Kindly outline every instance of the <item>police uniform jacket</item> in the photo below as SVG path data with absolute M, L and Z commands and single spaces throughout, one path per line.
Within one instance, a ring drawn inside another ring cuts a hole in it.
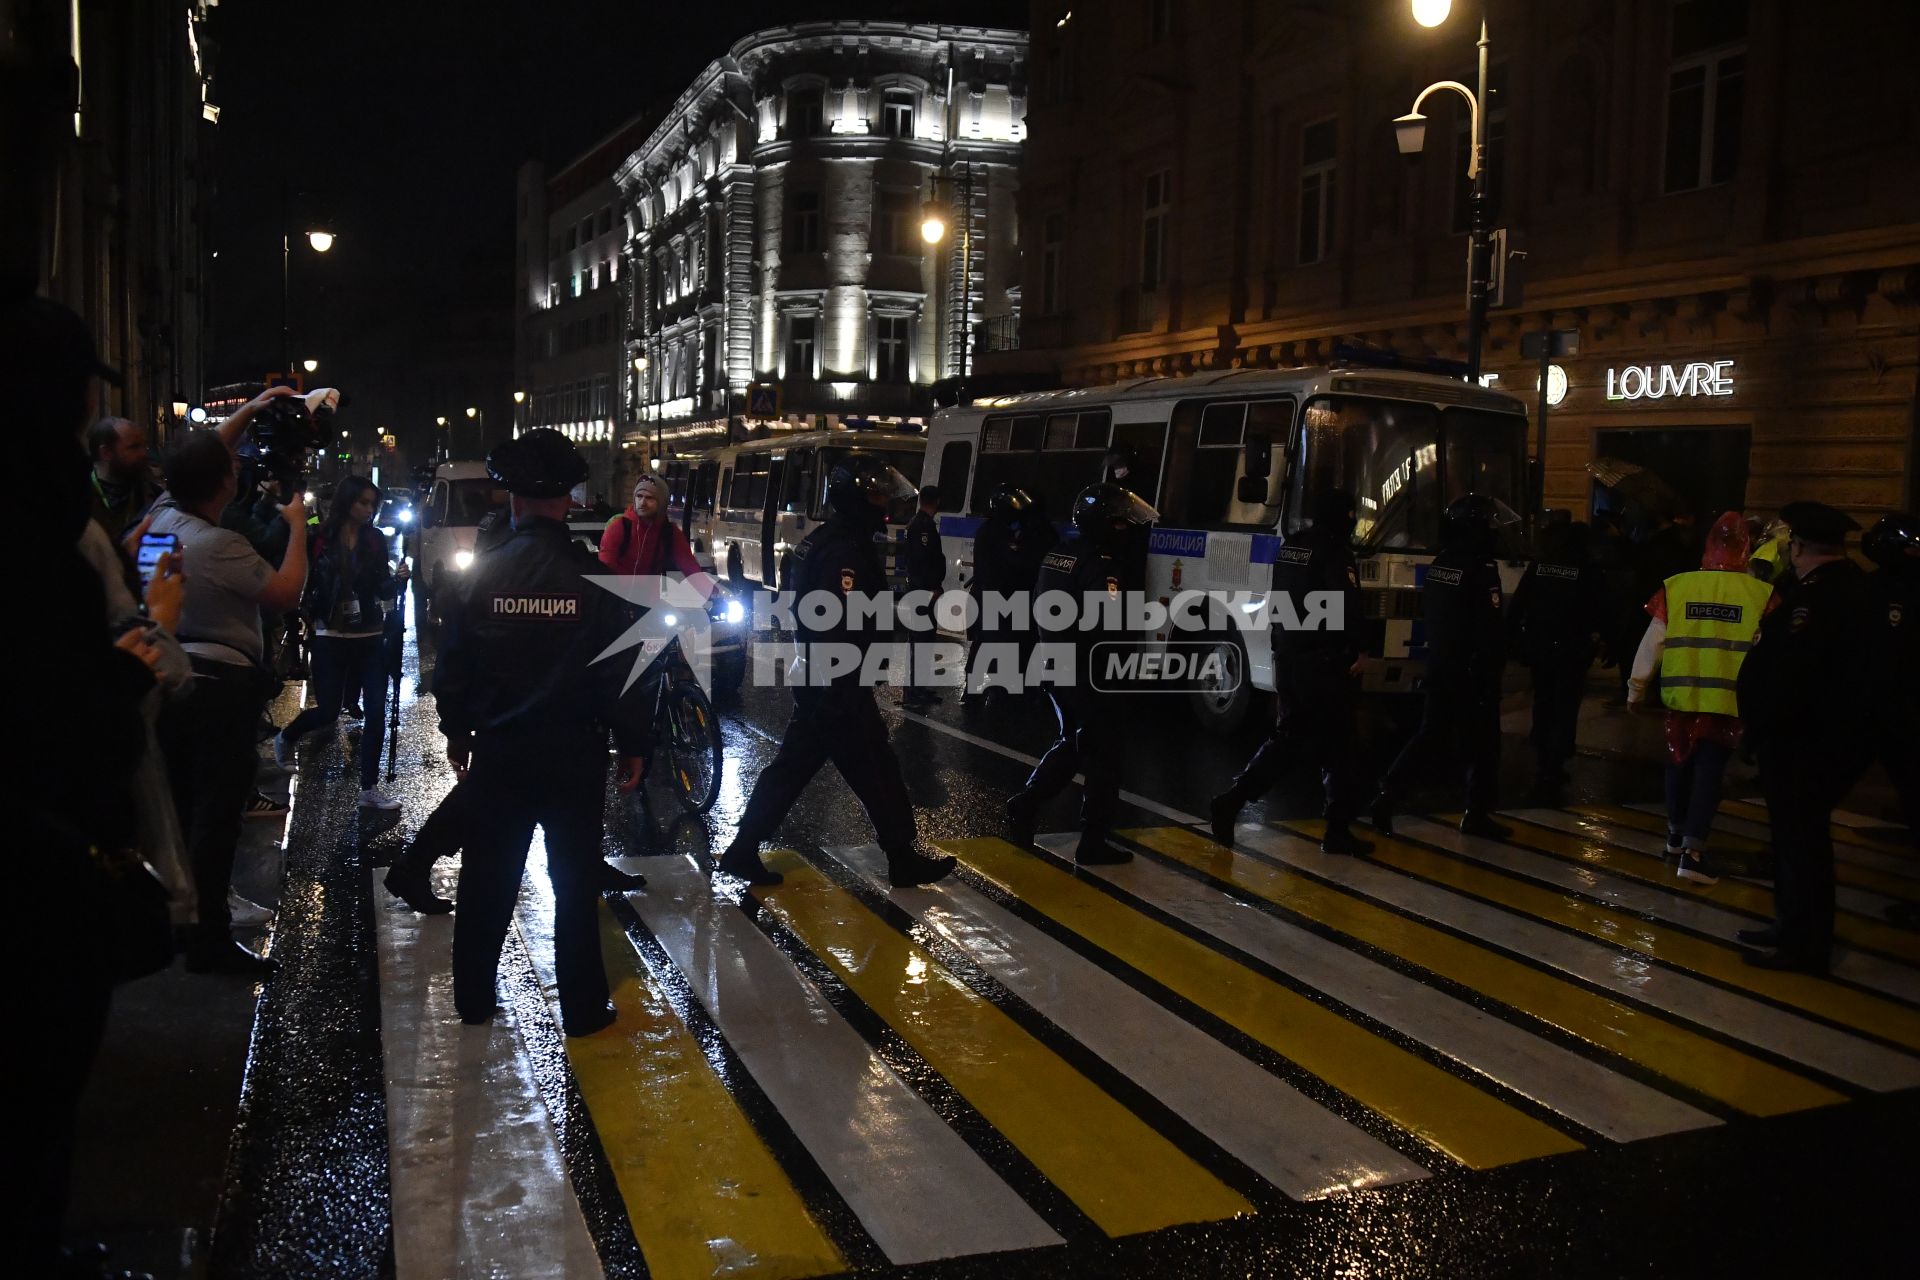
M 1024 588 L 1027 584 L 1019 581 L 1020 531 L 1010 516 L 989 515 L 977 530 L 975 541 L 975 570 L 972 586 L 976 595 L 983 592 L 1008 592 Z
M 1442 551 L 1426 569 L 1423 602 L 1430 677 L 1481 689 L 1497 687 L 1504 662 L 1503 592 L 1496 562 L 1493 557 L 1476 548 L 1452 548 Z
M 1740 670 L 1738 692 L 1741 714 L 1765 751 L 1808 757 L 1845 769 L 1871 748 L 1865 732 L 1873 621 L 1866 576 L 1855 563 L 1845 559 L 1819 565 L 1799 580 L 1762 623 L 1759 640 Z
M 1124 599 L 1125 567 L 1121 558 L 1109 549 L 1102 548 L 1084 537 L 1077 537 L 1056 547 L 1042 558 L 1034 586 L 1035 598 L 1056 590 L 1070 596 L 1076 604 L 1075 625 L 1071 632 L 1041 630 L 1039 639 L 1046 644 L 1070 644 L 1074 649 L 1078 686 L 1087 688 L 1095 646 L 1103 642 L 1129 639 L 1124 626 Z M 1078 624 L 1086 609 L 1099 606 L 1104 600 L 1113 610 L 1102 615 L 1100 626 L 1083 630 Z
M 476 555 L 484 554 L 503 544 L 513 536 L 514 531 L 508 507 L 502 506 L 489 511 L 476 527 L 474 549 Z
M 449 611 L 433 688 L 444 734 L 503 732 L 561 739 L 584 738 L 611 728 L 622 754 L 641 754 L 649 740 L 651 707 L 643 684 L 622 695 L 634 655 L 629 649 L 597 663 L 593 660 L 626 630 L 637 614 L 615 594 L 587 580 L 605 568 L 573 540 L 564 523 L 538 518 L 524 521 L 511 537 L 475 562 L 465 595 Z
M 1290 597 L 1295 615 L 1305 616 L 1307 594 L 1317 592 L 1336 592 L 1342 596 L 1343 626 L 1339 629 L 1290 630 L 1275 624 L 1270 637 L 1275 659 L 1292 661 L 1319 660 L 1349 667 L 1363 652 L 1361 632 L 1364 616 L 1357 564 L 1349 538 L 1336 530 L 1310 529 L 1286 538 L 1276 551 L 1272 574 L 1272 592 Z
M 1611 608 L 1605 574 L 1591 562 L 1559 563 L 1542 559 L 1530 564 L 1513 596 L 1509 625 L 1517 652 L 1533 663 L 1571 662 L 1582 666 L 1593 658 L 1593 634 L 1605 630 Z
M 862 656 L 879 635 L 870 621 L 857 629 L 849 623 L 847 597 L 856 593 L 879 595 L 887 591 L 885 569 L 870 526 L 836 514 L 804 538 L 794 550 L 793 590 L 802 601 L 810 592 L 829 592 L 842 598 L 840 621 L 830 627 L 810 627 L 803 618 L 798 623 L 799 638 L 806 643 L 840 643 L 856 645 Z M 835 677 L 833 687 L 858 687 L 861 676 L 855 669 Z
M 946 576 L 946 560 L 936 517 L 924 511 L 917 511 L 906 527 L 906 569 L 909 589 L 939 592 Z

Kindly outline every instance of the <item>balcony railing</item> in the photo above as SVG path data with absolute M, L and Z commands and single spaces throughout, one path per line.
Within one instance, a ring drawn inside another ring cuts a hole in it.
M 976 349 L 985 352 L 1003 352 L 1020 350 L 1021 318 L 1019 313 L 1015 312 L 986 318 L 982 323 L 980 338 Z

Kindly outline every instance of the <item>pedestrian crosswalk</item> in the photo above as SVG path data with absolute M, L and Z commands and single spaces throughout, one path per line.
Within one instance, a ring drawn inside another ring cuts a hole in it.
M 620 1019 L 605 1033 L 570 1041 L 558 1036 L 548 899 L 538 839 L 503 970 L 503 1011 L 489 1028 L 456 1023 L 445 978 L 452 920 L 415 917 L 375 893 L 398 1275 L 582 1275 L 634 1255 L 659 1279 L 821 1276 L 958 1259 L 1036 1257 L 1177 1226 L 1287 1213 L 1290 1205 L 1716 1130 L 1920 1085 L 1920 937 L 1853 903 L 1829 979 L 1749 968 L 1732 937 L 1771 910 L 1766 887 L 1734 878 L 1704 889 L 1672 878 L 1644 809 L 1518 809 L 1510 840 L 1465 836 L 1441 820 L 1408 818 L 1364 860 L 1321 854 L 1315 823 L 1243 824 L 1230 851 L 1193 828 L 1164 823 L 1118 833 L 1138 854 L 1129 864 L 1076 869 L 1069 835 L 1023 850 L 991 836 L 942 842 L 963 870 L 939 885 L 893 890 L 873 846 L 772 852 L 785 884 L 745 892 L 684 856 L 630 861 L 649 887 L 606 901 L 602 941 Z M 1910 902 L 1920 875 L 1897 843 L 1842 822 L 1858 890 Z M 1764 843 L 1765 811 L 1734 814 L 1726 835 Z

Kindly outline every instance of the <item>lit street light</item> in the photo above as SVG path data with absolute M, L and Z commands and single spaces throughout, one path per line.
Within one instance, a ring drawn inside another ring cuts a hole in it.
M 1485 149 L 1488 102 L 1488 33 L 1483 17 L 1478 40 L 1477 92 L 1456 81 L 1446 80 L 1430 84 L 1417 95 L 1409 112 L 1394 121 L 1397 146 L 1402 155 L 1415 156 L 1424 149 L 1427 118 L 1419 110 L 1428 96 L 1443 89 L 1456 92 L 1466 100 L 1470 115 L 1470 144 L 1466 175 L 1471 183 L 1469 232 L 1467 365 L 1469 382 L 1479 382 L 1482 346 L 1488 302 L 1490 267 L 1487 250 Z M 1448 17 L 1451 0 L 1412 0 L 1413 18 L 1424 27 L 1436 27 Z
M 308 373 L 312 373 L 316 372 L 319 366 L 317 360 L 309 358 L 303 361 L 303 368 Z
M 332 233 L 322 230 L 315 230 L 307 233 L 307 239 L 312 249 L 316 252 L 324 254 L 330 250 L 334 243 L 335 238 Z
M 283 228 L 282 245 L 282 369 L 291 370 L 292 364 L 290 337 L 290 252 L 291 234 Z M 335 236 L 328 231 L 317 229 L 303 233 L 313 252 L 324 254 L 333 247 Z
M 923 241 L 929 244 L 938 244 L 945 238 L 947 229 L 944 212 L 936 202 L 930 200 L 923 205 L 923 218 L 920 229 Z

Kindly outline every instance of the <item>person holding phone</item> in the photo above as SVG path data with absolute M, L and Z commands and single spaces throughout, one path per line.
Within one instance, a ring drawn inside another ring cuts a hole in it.
M 335 725 L 345 703 L 350 680 L 368 710 L 360 740 L 360 807 L 396 811 L 401 804 L 376 786 L 385 729 L 384 707 L 388 667 L 385 657 L 385 620 L 409 574 L 403 560 L 397 567 L 389 562 L 385 535 L 373 524 L 381 502 L 381 491 L 365 477 L 348 476 L 337 485 L 328 514 L 316 536 L 305 607 L 314 635 L 312 683 L 317 704 L 301 712 L 274 740 L 275 759 L 291 771 L 294 747 L 303 735 Z

